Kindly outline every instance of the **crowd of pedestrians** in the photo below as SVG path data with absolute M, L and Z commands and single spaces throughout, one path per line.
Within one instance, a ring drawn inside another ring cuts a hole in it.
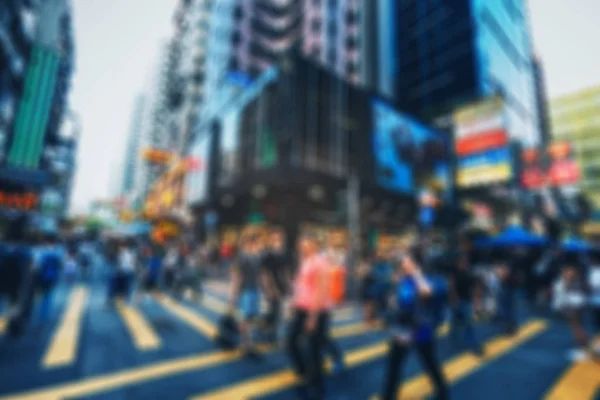
M 459 240 L 452 246 L 422 239 L 404 246 L 378 249 L 373 256 L 365 255 L 355 271 L 349 269 L 346 248 L 308 233 L 299 237 L 295 248 L 286 248 L 285 231 L 272 230 L 265 237 L 254 234 L 243 236 L 237 245 L 225 247 L 218 251 L 214 245 L 195 246 L 179 239 L 160 247 L 139 239 L 114 238 L 100 244 L 88 242 L 66 243 L 54 235 L 28 236 L 17 230 L 6 235 L 0 246 L 0 294 L 8 299 L 9 333 L 21 334 L 29 318 L 43 325 L 51 318 L 56 287 L 63 281 L 68 285 L 95 276 L 95 265 L 100 264 L 106 270 L 107 303 L 110 307 L 118 299 L 137 302 L 160 291 L 178 299 L 186 297 L 201 303 L 205 277 L 230 275 L 230 310 L 222 319 L 239 333 L 236 343 L 250 360 L 259 362 L 263 359 L 258 344 L 262 340 L 283 346 L 299 379 L 298 394 L 301 399 L 326 399 L 325 358 L 331 357 L 334 372 L 344 371 L 344 354 L 330 332 L 335 309 L 347 303 L 353 307 L 362 305 L 364 321 L 371 326 L 384 326 L 389 338 L 389 349 L 381 391 L 381 399 L 396 399 L 401 389 L 403 365 L 409 352 L 414 350 L 431 381 L 437 399 L 449 398 L 448 386 L 436 352 L 437 330 L 441 324 L 448 323 L 451 340 L 457 346 L 466 346 L 477 356 L 485 356 L 485 349 L 478 335 L 478 323 L 497 322 L 506 335 L 517 333 L 519 316 L 527 313 L 550 312 L 565 319 L 572 332 L 575 346 L 570 356 L 577 361 L 600 355 L 600 345 L 591 339 L 600 329 L 600 263 L 593 253 L 569 254 L 557 246 L 534 249 L 516 248 L 500 256 L 475 250 L 468 242 Z M 359 288 L 356 296 L 348 291 L 351 286 Z

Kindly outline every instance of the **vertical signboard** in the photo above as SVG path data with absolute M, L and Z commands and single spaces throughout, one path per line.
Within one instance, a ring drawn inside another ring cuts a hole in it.
M 60 63 L 60 56 L 54 51 L 35 45 L 32 52 L 25 83 L 23 95 L 21 99 L 15 124 L 13 138 L 9 153 L 8 160 L 9 165 L 19 167 L 38 168 L 42 150 L 45 133 L 50 114 L 52 102 L 54 95 L 58 71 Z

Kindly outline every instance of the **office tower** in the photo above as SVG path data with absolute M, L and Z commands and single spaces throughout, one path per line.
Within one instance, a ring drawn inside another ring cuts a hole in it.
M 600 210 L 600 163 L 598 157 L 600 153 L 600 117 L 600 85 L 555 98 L 550 101 L 550 109 L 552 133 L 552 140 L 559 142 L 565 141 L 570 143 L 581 172 L 580 188 L 587 196 L 594 206 L 595 210 Z
M 324 0 L 320 1 L 308 1 L 304 2 L 302 35 L 301 39 L 302 50 L 305 55 L 319 62 L 338 75 L 346 78 L 349 82 L 357 84 L 361 82 L 362 71 L 361 58 L 361 15 L 363 4 L 361 0 Z
M 362 0 L 362 11 L 360 15 L 361 37 L 359 41 L 362 61 L 362 84 L 367 88 L 391 100 L 395 99 L 396 95 L 395 90 L 396 82 L 397 54 L 396 37 L 397 25 L 395 21 L 396 0 L 382 0 L 376 1 Z
M 448 113 L 460 106 L 494 95 L 500 95 L 504 101 L 507 128 L 511 139 L 517 139 L 526 147 L 537 145 L 540 140 L 539 134 L 532 49 L 527 11 L 524 0 L 491 1 L 473 0 L 441 1 L 437 0 L 409 0 L 398 3 L 395 10 L 397 30 L 396 43 L 399 62 L 395 92 L 398 104 L 407 111 L 426 119 L 434 118 Z
M 232 69 L 247 72 L 254 76 L 277 62 L 279 56 L 295 45 L 301 33 L 302 7 L 303 2 L 299 0 L 240 0 L 235 7 L 234 14 L 236 28 L 233 37 L 234 52 L 232 62 Z
M 138 161 L 142 156 L 141 140 L 143 125 L 144 110 L 145 104 L 145 98 L 141 93 L 136 96 L 133 110 L 130 121 L 129 134 L 125 148 L 124 164 L 122 172 L 122 179 L 120 193 L 128 197 L 133 196 L 136 188 L 135 180 L 139 166 Z
M 546 89 L 545 74 L 544 67 L 542 61 L 539 57 L 535 57 L 533 61 L 533 67 L 537 108 L 538 114 L 538 120 L 540 136 L 540 142 L 542 149 L 546 149 L 551 139 L 550 125 L 548 109 L 548 101 Z

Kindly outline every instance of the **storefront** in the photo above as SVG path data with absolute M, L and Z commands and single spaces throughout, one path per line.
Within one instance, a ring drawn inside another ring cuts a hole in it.
M 206 169 L 188 178 L 193 180 L 188 186 L 195 185 L 194 196 L 188 197 L 196 216 L 198 232 L 205 238 L 218 231 L 220 237 L 238 237 L 231 227 L 241 230 L 247 224 L 281 227 L 286 233 L 289 246 L 307 226 L 317 227 L 321 234 L 357 226 L 363 239 L 371 229 L 382 232 L 403 232 L 418 223 L 418 208 L 417 199 L 422 187 L 436 182 L 441 188 L 448 184 L 447 144 L 433 130 L 397 111 L 383 101 L 373 99 L 370 94 L 351 86 L 310 62 L 294 58 L 292 67 L 283 72 L 269 75 L 273 80 L 259 77 L 262 88 L 258 91 L 254 82 L 242 90 L 244 102 L 234 102 L 211 127 L 201 134 L 192 149 L 192 154 L 203 159 Z

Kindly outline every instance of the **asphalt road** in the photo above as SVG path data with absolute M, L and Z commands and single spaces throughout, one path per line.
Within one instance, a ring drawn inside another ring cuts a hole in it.
M 295 377 L 289 369 L 288 359 L 278 348 L 263 347 L 265 359 L 258 363 L 242 358 L 238 352 L 224 352 L 215 347 L 211 339 L 215 332 L 218 317 L 225 309 L 226 283 L 212 282 L 207 285 L 207 293 L 201 305 L 161 297 L 138 304 L 107 308 L 105 304 L 106 287 L 99 282 L 93 286 L 80 285 L 62 286 L 57 290 L 52 320 L 44 325 L 35 323 L 21 339 L 10 339 L 4 333 L 5 325 L 0 318 L 0 399 L 46 400 L 71 399 L 117 400 L 128 399 L 251 399 L 287 400 L 294 398 Z M 486 356 L 480 359 L 448 339 L 446 325 L 440 329 L 438 350 L 446 376 L 452 385 L 452 399 L 465 399 L 600 399 L 600 365 L 592 362 L 571 364 L 565 354 L 572 344 L 568 329 L 562 323 L 523 315 L 518 335 L 508 338 L 500 335 L 497 327 L 483 321 L 477 328 L 479 337 L 486 345 Z M 382 381 L 386 349 L 385 332 L 362 325 L 358 309 L 348 306 L 335 312 L 334 334 L 344 350 L 347 370 L 328 379 L 329 399 L 375 399 Z M 431 388 L 415 356 L 411 356 L 405 368 L 402 399 L 422 399 L 431 395 Z

